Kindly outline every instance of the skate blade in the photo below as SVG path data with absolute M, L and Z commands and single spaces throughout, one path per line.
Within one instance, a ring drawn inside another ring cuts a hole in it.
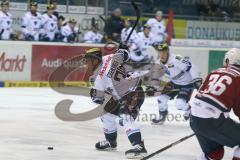
M 141 153 L 137 154 L 133 153 L 128 153 L 127 155 L 126 153 L 126 158 L 129 159 L 141 159 L 145 157 L 146 155 L 147 157 L 147 153 Z
M 117 151 L 117 148 L 112 148 L 100 149 L 96 148 L 96 150 L 101 151 L 113 152 Z
M 150 124 L 155 125 L 163 125 L 165 123 L 163 122 L 155 123 L 153 122 Z

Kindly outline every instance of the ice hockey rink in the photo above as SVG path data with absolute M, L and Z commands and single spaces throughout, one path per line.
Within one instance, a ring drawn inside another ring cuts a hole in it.
M 89 110 L 95 106 L 89 97 L 83 97 L 60 94 L 48 88 L 0 88 L 0 95 L 1 99 L 0 108 L 0 160 L 122 160 L 126 159 L 124 153 L 126 150 L 132 148 L 122 128 L 119 127 L 118 144 L 118 150 L 113 152 L 96 151 L 94 147 L 95 143 L 104 137 L 102 131 L 101 122 L 99 119 L 83 122 L 65 122 L 60 120 L 55 116 L 54 109 L 57 103 L 62 100 L 68 98 L 74 101 L 72 112 L 76 113 Z M 157 112 L 157 105 L 156 98 L 147 98 L 144 103 L 137 123 L 140 125 L 144 139 L 146 147 L 149 153 L 153 152 L 179 139 L 192 133 L 189 127 L 189 123 L 182 120 L 179 122 L 169 117 L 169 121 L 165 125 L 159 126 L 154 126 L 150 124 L 150 117 L 145 116 Z M 152 158 L 156 160 L 194 160 L 201 152 L 196 139 L 193 137 L 167 150 Z M 175 111 L 174 102 L 170 102 L 169 107 L 170 114 L 175 115 L 182 112 Z M 233 149 L 226 148 L 225 160 L 231 160 Z M 54 147 L 54 150 L 48 150 L 48 147 Z

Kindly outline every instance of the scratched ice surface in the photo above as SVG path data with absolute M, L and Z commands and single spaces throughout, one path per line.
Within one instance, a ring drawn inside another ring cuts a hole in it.
M 90 97 L 83 97 L 59 94 L 48 88 L 0 88 L 0 95 L 1 99 L 0 108 L 0 160 L 125 160 L 124 152 L 131 147 L 131 146 L 122 128 L 119 126 L 118 145 L 118 150 L 114 152 L 102 152 L 94 150 L 94 146 L 97 141 L 103 138 L 101 123 L 99 119 L 95 119 L 87 122 L 65 122 L 60 120 L 55 116 L 54 111 L 55 105 L 60 101 L 64 99 L 72 99 L 74 102 L 71 111 L 75 113 L 86 111 L 96 106 L 91 101 Z M 168 117 L 169 122 L 162 126 L 154 126 L 150 125 L 150 113 L 157 113 L 157 103 L 155 98 L 147 98 L 144 103 L 141 111 L 141 115 L 138 119 L 138 123 L 142 131 L 146 147 L 149 153 L 157 150 L 183 137 L 192 133 L 190 128 L 188 122 L 182 122 L 172 121 L 172 116 Z M 202 152 L 197 144 L 197 140 L 194 137 L 178 145 L 167 150 L 151 159 L 168 160 L 195 160 L 195 157 Z M 176 111 L 173 101 L 169 103 L 169 110 L 172 115 L 176 115 L 181 112 Z M 231 159 L 232 149 L 226 148 L 225 160 Z M 47 150 L 48 146 L 54 147 L 54 150 Z

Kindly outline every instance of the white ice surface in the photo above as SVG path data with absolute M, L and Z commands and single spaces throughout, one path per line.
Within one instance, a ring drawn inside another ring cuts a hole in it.
M 92 102 L 90 98 L 59 94 L 48 88 L 0 88 L 0 97 L 1 101 L 0 106 L 0 160 L 125 160 L 124 152 L 132 147 L 131 146 L 122 128 L 119 127 L 118 144 L 118 150 L 114 152 L 101 152 L 94 149 L 95 143 L 104 137 L 102 132 L 101 121 L 97 119 L 85 122 L 65 122 L 60 120 L 55 116 L 54 111 L 55 105 L 60 101 L 67 98 L 74 100 L 72 111 L 76 113 L 89 110 L 95 106 Z M 147 98 L 142 108 L 141 115 L 138 120 L 145 142 L 146 147 L 149 153 L 153 152 L 183 137 L 192 133 L 188 122 L 183 122 L 171 121 L 162 126 L 150 126 L 149 113 L 157 113 L 157 105 L 156 98 Z M 197 140 L 193 137 L 178 145 L 167 150 L 151 159 L 166 160 L 195 160 L 195 157 L 201 153 Z M 233 150 L 226 147 L 225 160 L 230 160 Z M 169 108 L 170 113 L 175 115 L 180 112 L 176 110 L 172 101 Z M 47 150 L 48 146 L 54 147 L 54 150 Z

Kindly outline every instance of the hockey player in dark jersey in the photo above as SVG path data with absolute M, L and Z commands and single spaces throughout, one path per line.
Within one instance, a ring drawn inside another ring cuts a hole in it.
M 196 160 L 221 160 L 224 155 L 224 146 L 232 147 L 236 147 L 235 152 L 234 150 L 233 160 L 240 160 L 240 124 L 236 122 L 229 117 L 229 113 L 232 109 L 236 116 L 240 117 L 240 61 L 240 49 L 233 48 L 225 54 L 224 63 L 224 67 L 218 69 L 212 72 L 206 77 L 205 81 L 197 92 L 194 93 L 191 98 L 189 103 L 191 107 L 191 113 L 192 117 L 190 123 L 191 127 L 195 133 L 203 152 L 203 154 Z

